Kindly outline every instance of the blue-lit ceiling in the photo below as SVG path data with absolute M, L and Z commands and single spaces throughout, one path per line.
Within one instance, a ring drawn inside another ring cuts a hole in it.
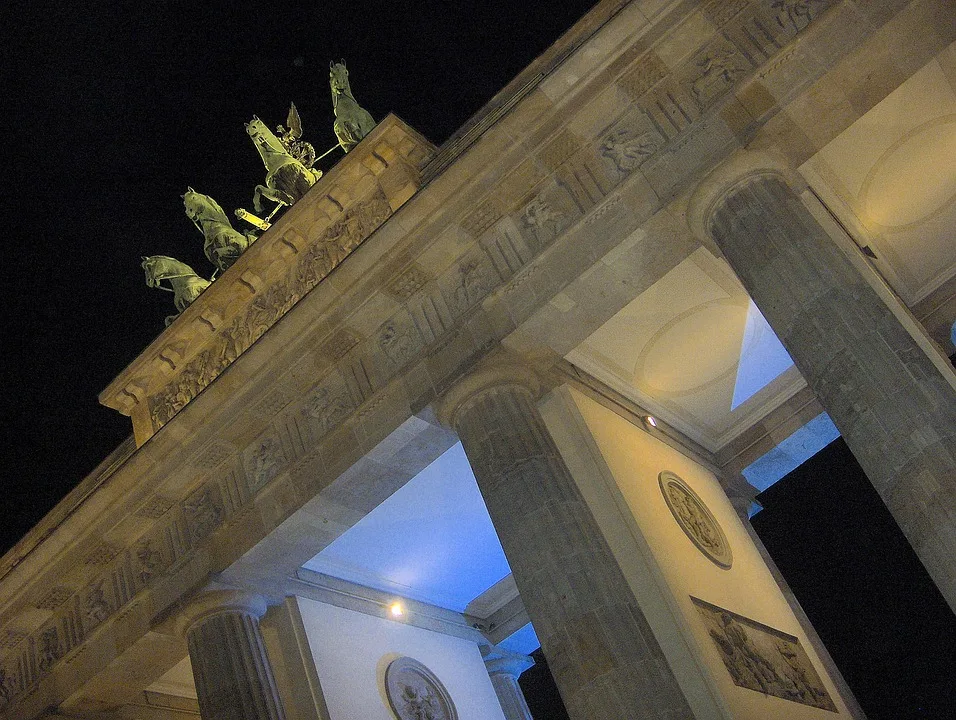
M 473 600 L 508 574 L 510 570 L 461 445 L 457 443 L 306 564 L 306 568 L 359 584 L 460 612 Z

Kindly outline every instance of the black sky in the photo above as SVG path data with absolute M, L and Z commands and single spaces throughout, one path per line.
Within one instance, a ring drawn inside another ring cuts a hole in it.
M 189 185 L 216 198 L 224 208 L 251 207 L 252 190 L 265 177 L 261 162 L 242 125 L 256 113 L 271 126 L 284 122 L 290 100 L 298 104 L 306 136 L 321 152 L 335 144 L 328 80 L 328 61 L 345 57 L 356 97 L 377 119 L 394 112 L 438 145 L 592 6 L 595 0 L 444 2 L 181 2 L 130 3 L 4 0 L 0 9 L 3 113 L 4 189 L 2 193 L 4 336 L 3 550 L 11 546 L 132 431 L 128 419 L 98 405 L 96 396 L 162 329 L 164 316 L 172 312 L 170 295 L 146 288 L 139 264 L 141 255 L 163 254 L 177 257 L 207 276 L 211 269 L 202 254 L 202 238 L 183 213 L 181 195 Z

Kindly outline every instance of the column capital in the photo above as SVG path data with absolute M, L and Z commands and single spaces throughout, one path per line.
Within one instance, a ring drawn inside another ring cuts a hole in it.
M 525 671 L 535 665 L 535 660 L 529 656 L 500 649 L 494 648 L 484 659 L 487 671 L 491 675 L 507 675 L 516 679 Z
M 807 183 L 798 172 L 784 161 L 773 155 L 762 151 L 738 151 L 703 178 L 692 193 L 687 210 L 687 222 L 694 235 L 707 247 L 713 251 L 715 247 L 711 231 L 711 222 L 714 212 L 732 192 L 739 188 L 762 178 L 771 177 L 782 179 L 797 193 L 802 192 Z
M 225 614 L 243 614 L 253 616 L 257 619 L 261 618 L 267 610 L 268 606 L 264 598 L 260 595 L 237 589 L 215 589 L 201 592 L 192 598 L 187 604 L 177 625 L 181 634 L 185 636 L 197 623 L 212 617 Z
M 455 429 L 458 414 L 474 400 L 486 392 L 497 388 L 510 387 L 520 388 L 536 398 L 541 392 L 541 383 L 534 371 L 518 361 L 510 358 L 500 359 L 487 363 L 458 381 L 442 396 L 436 405 L 436 413 L 440 422 L 447 427 Z

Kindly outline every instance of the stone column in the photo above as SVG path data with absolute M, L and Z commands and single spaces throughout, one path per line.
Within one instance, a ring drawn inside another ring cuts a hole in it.
M 284 720 L 284 715 L 259 626 L 259 620 L 268 608 L 261 597 L 234 590 L 218 590 L 200 594 L 186 609 L 184 626 L 200 709 L 203 720 Z
M 506 720 L 533 720 L 522 691 L 518 683 L 518 679 L 523 672 L 534 665 L 534 660 L 529 656 L 495 650 L 485 658 L 485 664 Z
M 539 386 L 531 372 L 519 366 L 499 365 L 475 372 L 449 391 L 439 408 L 441 418 L 457 431 L 555 680 L 571 718 L 575 720 L 619 720 L 623 718 L 690 718 L 694 717 L 653 634 L 607 544 L 547 430 L 535 403 Z
M 951 607 L 956 611 L 956 398 L 951 369 L 932 358 L 903 322 L 905 307 L 892 311 L 888 292 L 877 292 L 880 281 L 868 266 L 843 252 L 793 189 L 802 187 L 802 181 L 787 169 L 774 168 L 772 159 L 746 152 L 707 178 L 691 200 L 689 219 L 696 232 L 716 244 L 766 318 L 840 432 Z

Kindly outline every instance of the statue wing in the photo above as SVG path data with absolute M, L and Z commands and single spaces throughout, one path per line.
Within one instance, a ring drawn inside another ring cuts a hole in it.
M 303 133 L 301 120 L 295 104 L 291 103 L 287 120 L 287 124 L 291 136 L 295 139 L 301 138 Z

